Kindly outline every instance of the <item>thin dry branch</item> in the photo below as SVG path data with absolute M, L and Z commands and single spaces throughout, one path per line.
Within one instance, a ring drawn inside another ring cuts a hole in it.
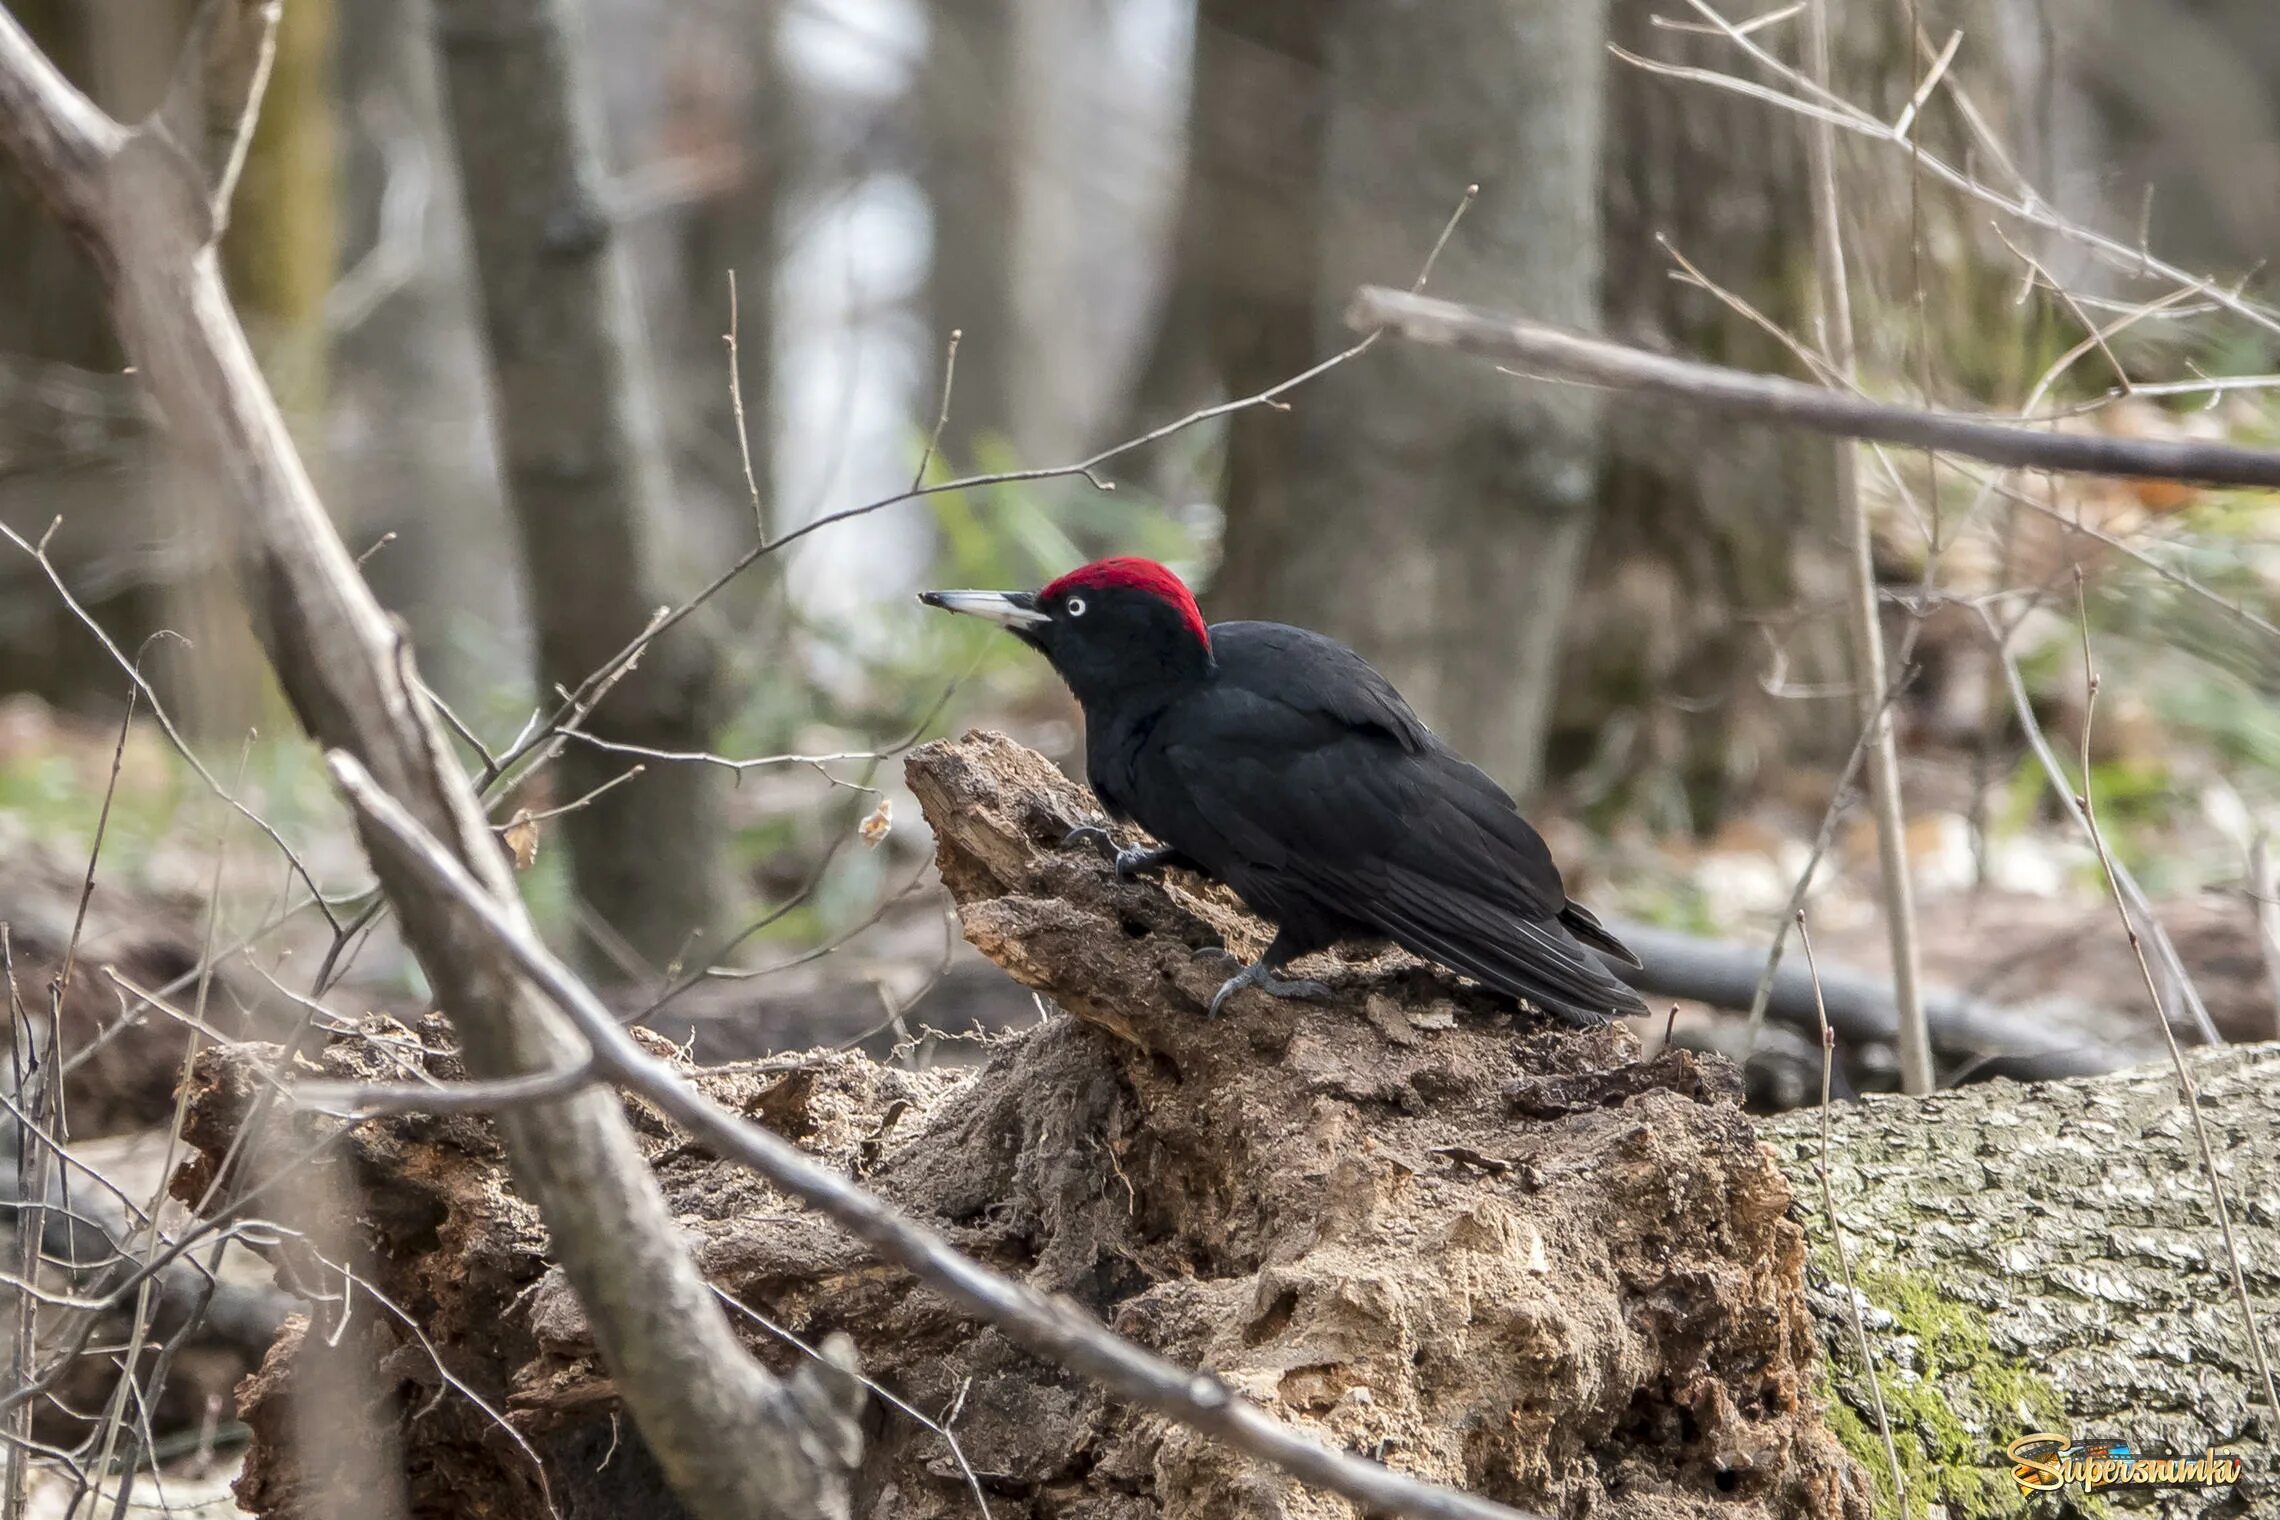
M 2094 659 L 2082 572 L 2076 567 L 2075 588 L 2086 684 L 2080 759 L 2082 790 L 2077 802 L 2091 844 L 2099 860 L 2124 933 L 2135 958 L 2165 1042 L 2208 1185 L 2210 1206 L 2224 1249 L 2230 1287 L 2240 1310 L 2243 1329 L 2270 1413 L 2280 1427 L 2280 1393 L 2255 1305 L 2248 1289 L 2223 1179 L 2200 1102 L 2198 1086 L 2179 1046 L 2163 1003 L 2162 993 L 2135 923 L 2113 858 L 2098 822 L 2092 781 L 2091 726 L 2101 682 Z
M 1987 606 L 1974 605 L 2009 694 L 2014 717 L 2062 807 L 2089 838 L 2095 827 L 2043 730 L 2004 629 Z M 2153 913 L 2150 901 L 2125 862 L 2108 857 L 2106 862 L 2135 930 L 2150 946 L 2168 988 L 2181 1004 L 2203 1042 L 2213 1046 L 2224 1043 L 2170 936 Z M 2167 1017 L 2166 1008 L 2157 999 L 2156 1010 Z
M 1539 376 L 1659 395 L 1723 415 L 1851 438 L 1940 450 L 2016 468 L 2280 489 L 2280 450 L 2188 439 L 2143 439 L 2053 432 L 1974 414 L 1881 403 L 1784 378 L 1672 357 L 1499 313 L 1373 286 L 1360 289 L 1348 311 L 1348 325 L 1358 330 L 1384 330 L 1405 340 L 1467 352 L 1526 369 Z
M 211 214 L 217 228 L 225 223 L 234 188 L 246 158 L 275 51 L 275 36 L 282 12 L 281 0 L 208 0 L 197 14 L 157 122 L 204 172 Z
M 1873 552 L 1873 529 L 1849 450 L 1835 451 L 1836 492 L 1845 530 L 1851 644 L 1866 746 L 1870 794 L 1898 1011 L 1897 1046 L 1904 1090 L 1916 1096 L 1933 1091 L 1934 1076 L 1921 987 L 1921 969 L 1894 727 L 1885 695 L 1889 687 Z M 1843 250 L 1833 127 L 1824 119 L 1807 126 L 1814 213 L 1814 249 L 1827 361 L 1849 388 L 1857 384 L 1852 312 Z M 1814 82 L 1826 92 L 1829 73 L 1828 0 L 1810 0 L 1806 12 L 1807 48 Z M 1927 520 L 1937 525 L 1936 507 Z
M 1644 58 L 1610 45 L 1611 54 L 1648 72 L 1741 94 L 1906 151 L 1917 176 L 1931 178 L 2008 216 L 2065 238 L 2115 268 L 2137 278 L 2156 278 L 2203 295 L 2215 305 L 2267 331 L 2280 332 L 2280 312 L 2153 256 L 2143 226 L 2133 246 L 2063 218 L 2025 181 L 1960 87 L 1953 93 L 1978 142 L 2018 188 L 2009 196 L 1925 149 L 1919 135 L 1904 135 L 1767 51 L 1703 0 L 1686 0 L 1689 6 L 1746 56 L 1796 94 L 1709 69 Z
M 819 530 L 914 500 L 996 486 L 1081 477 L 1099 491 L 1113 491 L 1116 486 L 1099 472 L 1109 463 L 1206 422 L 1260 406 L 1278 407 L 1282 396 L 1363 355 L 1383 336 L 1373 329 L 1342 350 L 1258 392 L 1202 407 L 1071 463 L 991 472 L 913 486 L 860 504 L 822 513 L 749 548 L 682 604 L 661 615 L 560 701 L 554 711 L 536 719 L 498 761 L 501 772 L 550 742 L 588 711 L 658 638 L 694 614 L 759 562 Z M 1468 186 L 1431 246 L 1409 290 L 1414 295 L 1425 288 L 1442 252 L 1480 191 L 1476 183 Z M 955 378 L 946 361 L 945 385 Z
M 1818 1031 L 1822 1054 L 1820 1102 L 1820 1150 L 1815 1167 L 1833 1248 L 1838 1262 L 1850 1320 L 1872 1396 L 1876 1420 L 1898 1506 L 1906 1514 L 1907 1487 L 1895 1445 L 1863 1313 L 1861 1296 L 1856 1288 L 1828 1164 L 1836 1034 L 1828 1021 L 1806 914 L 1797 908 L 1792 916 L 1806 956 L 1813 983 L 1819 1020 Z

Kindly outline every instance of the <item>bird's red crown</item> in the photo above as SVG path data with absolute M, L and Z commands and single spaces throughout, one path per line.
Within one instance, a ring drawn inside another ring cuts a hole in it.
M 1158 562 L 1137 556 L 1118 556 L 1095 561 L 1064 574 L 1040 590 L 1040 599 L 1051 599 L 1079 589 L 1131 588 L 1165 601 L 1177 609 L 1198 640 L 1208 650 L 1210 641 L 1207 625 L 1191 592 L 1176 574 Z

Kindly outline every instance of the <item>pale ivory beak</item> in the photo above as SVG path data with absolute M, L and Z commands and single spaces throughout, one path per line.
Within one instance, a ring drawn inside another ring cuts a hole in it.
M 979 617 L 1016 631 L 1049 623 L 1051 616 L 1037 608 L 1034 593 L 973 590 L 922 591 L 918 597 L 922 603 L 955 613 Z

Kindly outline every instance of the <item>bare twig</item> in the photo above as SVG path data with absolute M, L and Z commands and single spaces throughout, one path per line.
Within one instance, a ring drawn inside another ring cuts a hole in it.
M 2225 1190 L 2194 1078 L 2172 1031 L 2159 987 L 2125 897 L 2115 863 L 2098 824 L 2091 776 L 2091 723 L 2101 682 L 2094 662 L 2086 600 L 2080 568 L 2076 569 L 2076 594 L 2086 681 L 2080 757 L 2082 789 L 2078 802 L 2086 830 L 2103 869 L 2116 910 L 2155 1010 L 2207 1179 L 2212 1212 L 2223 1243 L 2233 1293 L 2239 1305 L 2244 1333 L 2276 1427 L 2280 1427 L 2280 1394 L 2255 1305 L 2247 1287 Z
M 229 205 L 247 154 L 275 51 L 275 36 L 282 12 L 281 0 L 206 0 L 194 21 L 157 122 L 204 172 L 213 222 L 218 230 L 226 221 Z
M 724 338 L 727 353 L 729 393 L 743 476 L 753 512 L 756 534 L 763 541 L 767 536 L 766 512 L 761 491 L 756 478 L 741 384 L 740 322 L 737 279 L 733 267 L 727 274 L 730 323 Z
M 16 1234 L 16 1277 L 27 1285 L 38 1277 L 50 1154 L 35 1144 L 25 1125 L 18 1129 L 15 1148 Z M 10 926 L 0 921 L 0 971 L 5 977 L 9 1019 L 10 1091 L 20 1098 L 27 1092 L 38 1035 L 30 1019 L 17 983 Z M 8 1410 L 4 1427 L 8 1442 L 5 1494 L 0 1494 L 0 1518 L 23 1520 L 29 1492 L 30 1471 L 31 1407 L 27 1404 Z M 37 1314 L 31 1295 L 18 1291 L 8 1352 L 9 1384 L 18 1388 L 28 1382 Z M 62 1075 L 56 1063 L 47 1063 L 44 1086 L 59 1086 Z
M 2055 432 L 1972 414 L 1881 403 L 1782 378 L 1666 356 L 1526 320 L 1378 287 L 1363 287 L 1348 310 L 1348 325 L 1360 330 L 1384 329 L 1405 340 L 1457 349 L 1525 368 L 1540 375 L 1664 396 L 1723 415 L 1804 428 L 1824 434 L 1941 450 L 2018 468 L 2241 486 L 2280 487 L 2280 451 L 2191 439 L 2145 439 Z
M 1898 1009 L 1897 1046 L 1904 1090 L 1917 1096 L 1934 1090 L 1934 1074 L 1923 1008 L 1917 930 L 1895 737 L 1885 695 L 1889 686 L 1874 563 L 1872 525 L 1849 450 L 1834 452 L 1837 504 L 1845 529 L 1854 672 L 1866 741 L 1870 800 L 1876 827 L 1880 873 Z M 1857 372 L 1850 298 L 1843 251 L 1833 129 L 1827 120 L 1809 122 L 1807 136 L 1814 211 L 1814 245 L 1825 353 L 1832 370 L 1853 386 Z M 1823 95 L 1829 92 L 1828 0 L 1810 0 L 1805 15 L 1810 76 Z
M 1713 70 L 1647 59 L 1610 45 L 1611 54 L 1646 71 L 1738 93 L 1909 152 L 1920 173 L 2016 219 L 2063 236 L 2111 266 L 2139 278 L 2159 278 L 2176 285 L 2192 287 L 2225 310 L 2268 331 L 2280 332 L 2280 313 L 2152 256 L 2143 234 L 2131 245 L 2078 225 L 2057 214 L 2019 175 L 1980 116 L 1957 91 L 1959 106 L 1975 132 L 2019 188 L 2008 196 L 1924 149 L 1919 135 L 1900 136 L 1886 123 L 1849 102 L 1765 50 L 1703 0 L 1688 0 L 1689 6 L 1752 60 L 1797 93 L 1791 93 Z
M 957 350 L 962 337 L 962 329 L 952 328 L 945 347 L 944 367 L 936 419 L 912 477 L 910 489 L 915 491 L 924 484 L 926 472 L 936 454 L 949 417 L 955 379 Z
M 554 738 L 571 715 L 590 708 L 654 640 L 688 618 L 763 559 L 820 530 L 909 501 L 1003 485 L 1080 477 L 1104 492 L 1115 486 L 1098 472 L 1108 463 L 1206 422 L 1259 406 L 1275 406 L 1282 396 L 1359 357 L 1376 344 L 1381 333 L 1366 331 L 1356 342 L 1309 367 L 1255 393 L 1203 407 L 1068 464 L 995 472 L 918 485 L 860 504 L 820 514 L 749 549 L 681 605 L 668 610 L 569 693 L 501 758 L 501 771 Z M 1411 286 L 1412 294 L 1422 290 L 1459 222 L 1478 194 L 1479 187 L 1471 184 L 1443 226 Z
M 68 611 L 95 638 L 116 666 L 127 674 L 153 714 L 172 747 L 209 790 L 263 832 L 311 894 L 312 905 L 337 927 L 331 903 L 323 894 L 311 872 L 274 826 L 224 788 L 183 736 L 141 670 L 141 652 L 130 658 L 67 586 L 49 554 L 44 539 L 36 545 L 0 521 L 0 536 L 33 558 Z M 5 30 L 0 28 L 0 48 L 5 46 Z
M 1898 1514 L 1907 1514 L 1907 1490 L 1891 1429 L 1861 1307 L 1861 1297 L 1855 1285 L 1829 1169 L 1831 1093 L 1836 1036 L 1827 1019 L 1806 914 L 1800 908 L 1793 916 L 1813 980 L 1819 1016 L 1819 1041 L 1822 1052 L 1822 1075 L 1820 1099 L 1821 1144 L 1815 1170 L 1822 1192 L 1825 1213 L 1865 1376 L 1868 1380 L 1878 1429 L 1888 1462 Z
M 1864 722 L 1837 778 L 1811 848 L 1795 882 L 1749 1006 L 1748 1021 L 1753 1049 L 1773 992 L 1791 924 L 1800 920 L 1821 860 L 1832 845 L 1854 781 L 1866 759 L 1880 720 L 1900 693 L 1898 685 L 1888 684 L 1878 699 L 1874 717 Z M 1816 1005 L 1826 1012 L 1817 975 L 1814 980 Z
M 588 806 L 596 799 L 611 790 L 642 775 L 647 767 L 637 763 L 621 773 L 604 781 L 576 799 L 533 813 L 519 813 L 506 822 L 494 825 L 494 830 L 502 833 L 521 825 L 536 824 L 554 819 Z
M 1988 607 L 1975 607 L 2001 669 L 2011 701 L 2013 715 L 2063 809 L 2088 836 L 2093 824 L 2043 729 L 2004 632 Z M 2211 1045 L 2224 1044 L 2171 938 L 2152 912 L 2151 905 L 2126 863 L 2109 857 L 2107 865 L 2137 931 L 2148 941 L 2172 992 L 2183 1004 L 2203 1042 Z
M 1916 116 L 1946 73 L 1954 58 L 1963 39 L 1962 30 L 1955 30 L 1951 35 L 1929 70 L 1923 75 L 1909 101 L 1892 126 L 1893 136 L 1907 140 Z
M 567 735 L 581 744 L 611 753 L 670 763 L 697 764 L 715 767 L 740 775 L 749 770 L 786 766 L 802 766 L 820 769 L 828 763 L 871 761 L 888 758 L 883 751 L 864 750 L 811 754 L 790 753 L 738 759 L 709 751 L 671 751 L 607 740 L 578 730 Z M 825 772 L 826 778 L 842 784 Z
M 590 1061 L 566 1069 L 492 1081 L 428 1085 L 402 1084 L 377 1085 L 304 1082 L 293 1089 L 293 1100 L 304 1107 L 345 1117 L 366 1117 L 389 1114 L 436 1114 L 493 1113 L 557 1098 L 579 1090 L 595 1079 Z
M 885 1386 L 857 1372 L 859 1382 L 881 1400 L 942 1439 L 972 1493 L 982 1520 L 994 1520 L 985 1492 L 962 1447 L 950 1427 L 956 1412 L 955 1407 L 938 1423 Z M 822 1360 L 822 1353 L 817 1347 L 758 1310 L 716 1287 L 715 1294 L 725 1307 L 814 1360 Z
M 2274 1037 L 2280 1037 L 2280 872 L 2275 871 L 2269 832 L 2258 826 L 2250 843 L 2248 888 L 2253 919 L 2267 974 L 2269 989 L 2275 1001 Z

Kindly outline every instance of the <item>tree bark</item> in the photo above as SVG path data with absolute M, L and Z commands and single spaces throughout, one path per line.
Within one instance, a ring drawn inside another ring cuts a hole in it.
M 473 242 L 509 504 L 518 528 L 536 629 L 542 691 L 576 687 L 639 634 L 657 608 L 676 601 L 674 526 L 654 398 L 616 231 L 601 196 L 601 174 L 572 8 L 565 0 L 439 0 L 434 9 L 446 96 Z M 707 935 L 732 897 L 724 844 L 724 779 L 709 766 L 660 764 L 565 818 L 575 893 L 650 968 L 667 966 Z M 591 720 L 591 731 L 614 743 L 681 752 L 709 749 L 722 701 L 709 618 L 697 617 L 670 632 L 646 655 L 639 679 L 619 683 Z M 581 797 L 624 771 L 625 758 L 573 745 L 558 763 L 563 798 Z M 591 942 L 588 959 L 600 970 L 614 964 Z
M 926 299 L 932 339 L 927 370 L 935 375 L 953 330 L 961 333 L 951 414 L 938 450 L 953 471 L 976 470 L 987 440 L 1015 441 L 1022 426 L 1022 323 L 1016 277 L 1020 265 L 1022 112 L 1019 8 L 1008 0 L 943 0 L 927 9 L 928 49 L 918 87 L 924 182 L 932 222 Z
M 425 0 L 368 0 L 342 41 L 343 108 L 364 126 L 350 140 L 343 175 L 347 233 L 341 277 L 326 303 L 335 352 L 329 414 L 334 446 L 326 488 L 328 505 L 360 554 L 389 532 L 395 537 L 360 565 L 379 599 L 408 622 L 425 678 L 461 712 L 475 712 L 528 684 L 535 663 L 521 578 L 499 572 L 517 561 L 514 530 L 502 497 L 493 408 L 480 338 L 467 229 L 441 98 Z
M 779 27 L 784 7 L 776 0 L 762 0 L 717 17 L 699 33 L 698 45 L 717 48 L 720 58 L 680 105 L 682 150 L 725 160 L 728 183 L 689 210 L 676 229 L 677 317 L 682 339 L 675 371 L 676 456 L 688 462 L 722 504 L 717 541 L 741 548 L 758 532 L 782 530 L 773 513 L 776 300 L 781 216 L 797 126 L 790 79 L 780 56 Z M 739 394 L 733 396 L 724 380 L 723 334 L 729 330 L 729 279 L 736 279 L 735 323 Z M 746 479 L 747 464 L 761 500 L 756 509 Z
M 2240 1489 L 2150 1491 L 2151 1512 L 2169 1518 L 2267 1513 L 2280 1493 L 2278 1414 L 2265 1404 L 2209 1204 L 2209 1185 L 2167 1063 L 2118 1075 L 2021 1087 L 1999 1081 L 1920 1099 L 1878 1098 L 1833 1109 L 1827 1161 L 1884 1400 L 1913 1505 L 1945 1503 L 1949 1514 L 2048 1516 L 2052 1500 L 2022 1496 L 1999 1453 L 2010 1440 L 2039 1430 L 2126 1442 L 2143 1455 L 2235 1446 L 2249 1459 Z M 2280 1315 L 2270 1199 L 2280 1192 L 2280 1044 L 2197 1052 L 2191 1057 L 2268 1344 Z M 1834 1424 L 1889 1504 L 1889 1473 L 1814 1177 L 1824 1155 L 1819 1114 L 1799 1111 L 1762 1129 L 1804 1199 L 1813 1246 L 1815 1309 L 1843 1408 Z M 2078 1493 L 2060 1499 L 2061 1513 L 2080 1513 Z
M 1201 0 L 1197 11 L 1188 120 L 1187 173 L 1176 224 L 1171 269 L 1155 341 L 1139 375 L 1135 422 L 1153 427 L 1220 395 L 1254 394 L 1311 366 L 1321 336 L 1313 309 L 1319 283 L 1322 140 L 1327 94 L 1322 48 L 1328 7 L 1299 0 Z M 1248 408 L 1227 419 L 1223 476 L 1202 486 L 1204 495 L 1227 503 L 1227 549 L 1210 593 L 1214 611 L 1264 604 L 1269 561 L 1302 531 L 1300 433 L 1291 416 L 1271 408 Z
M 1597 479 L 1597 402 L 1585 393 L 1451 376 L 1408 355 L 1377 351 L 1294 399 L 1295 468 L 1276 495 L 1231 496 L 1225 574 L 1214 595 L 1217 611 L 1311 623 L 1364 649 L 1455 744 L 1523 793 L 1535 787 L 1566 607 L 1590 524 Z M 1455 231 L 1435 273 L 1436 289 L 1498 295 L 1570 326 L 1596 326 L 1600 259 L 1598 187 L 1605 8 L 1598 0 L 1453 0 L 1427 9 L 1347 4 L 1328 20 L 1323 55 L 1328 84 L 1312 302 L 1314 351 L 1325 354 L 1340 343 L 1339 316 L 1357 278 L 1397 279 L 1412 270 L 1471 182 L 1482 194 Z
M 1609 409 L 1601 512 L 1563 658 L 1552 764 L 1653 827 L 1706 829 L 1766 779 L 1773 756 L 1786 766 L 1840 765 L 1857 732 L 1839 617 L 1843 584 L 1829 445 L 1785 431 L 1748 430 L 1647 400 Z M 1623 340 L 1757 372 L 1799 373 L 1796 358 L 1752 318 L 1675 274 L 1679 255 L 1778 329 L 1812 344 L 1811 210 L 1803 118 L 1737 94 L 1619 62 L 1609 75 L 1603 330 Z M 1845 141 L 1838 150 L 1845 251 L 1863 314 L 1861 360 L 1874 388 L 1915 388 L 1928 343 L 1936 403 L 1962 397 L 2000 405 L 2032 381 L 2034 313 L 2016 305 L 2017 262 L 1991 234 L 1986 209 L 1931 185 L 1915 193 L 1906 152 Z M 1919 23 L 1935 48 L 1957 27 L 1967 36 L 1953 69 L 1919 115 L 1916 132 L 1951 160 L 1998 173 L 1963 128 L 1951 97 L 1962 87 L 2022 166 L 2038 164 L 2033 39 L 2047 19 L 2031 0 L 1884 6 L 1851 0 L 1832 10 L 1835 93 L 1890 121 L 1898 117 L 1924 67 L 1908 33 Z M 1610 40 L 1633 55 L 1750 78 L 1755 66 L 1724 38 L 1660 26 L 1661 0 L 1611 0 Z M 1923 539 L 1901 513 L 1880 535 L 1880 567 L 1901 576 L 1920 566 Z M 1797 61 L 1800 18 L 1752 34 L 1777 57 Z M 2030 234 L 2017 240 L 2063 270 L 2065 254 Z
M 1787 1191 L 1735 1103 L 1732 1070 L 1675 1052 L 1642 1066 L 1626 1030 L 1555 1031 L 1400 955 L 1338 964 L 1330 1007 L 1240 997 L 1217 1021 L 1200 1017 L 1221 975 L 1193 946 L 1254 944 L 1262 930 L 1222 891 L 1185 878 L 1125 883 L 1095 854 L 1058 843 L 1096 804 L 1043 758 L 991 734 L 918 750 L 907 765 L 969 940 L 1066 1011 L 1009 1038 L 980 1070 L 915 1072 L 824 1052 L 693 1074 L 700 1088 L 1014 1280 L 997 1298 L 1038 1294 L 1182 1365 L 1248 1420 L 1473 1496 L 1306 1491 L 1324 1470 L 1269 1456 L 1255 1443 L 1104 1376 L 1073 1337 L 1025 1334 L 874 1229 L 850 1237 L 798 1209 L 710 1135 L 692 1144 L 637 1105 L 657 1165 L 721 1291 L 797 1337 L 843 1328 L 905 1408 L 888 1411 L 858 1480 L 857 1513 L 875 1520 L 946 1520 L 975 1513 L 977 1487 L 1004 1520 L 1481 1514 L 1481 1500 L 1616 1520 L 1717 1520 L 1734 1500 L 1764 1520 L 1866 1520 L 1865 1486 L 1820 1423 L 1800 1277 L 1803 1234 L 1786 1215 Z M 544 1450 L 575 1456 L 605 1444 L 610 1408 L 573 1305 L 547 1275 L 476 1121 L 381 1121 L 345 1138 L 377 1200 L 364 1219 L 375 1262 L 433 1296 L 439 1318 L 470 1331 L 454 1347 Z M 422 1513 L 473 1512 L 520 1520 L 542 1513 L 510 1454 L 448 1409 L 402 1427 Z M 193 1143 L 208 1156 L 222 1148 L 252 1087 L 246 1057 L 217 1051 L 195 1083 Z M 665 1517 L 624 1462 L 575 1470 L 600 1512 Z M 358 1038 L 323 1054 L 336 1077 L 374 1081 L 389 1047 Z M 257 1433 L 287 1355 L 249 1389 Z
M 1065 1012 L 1007 1038 L 978 1070 L 916 1072 L 838 1052 L 796 1053 L 693 1075 L 702 1088 L 1038 1290 L 1064 1295 L 1129 1337 L 1211 1371 L 1259 1405 L 1323 1438 L 1488 1497 L 1617 1517 L 1861 1515 L 1884 1456 L 1848 1344 L 1855 1333 L 1818 1210 L 1819 1114 L 1754 1125 L 1733 1111 L 1730 1067 L 1672 1051 L 1644 1063 L 1627 1032 L 1552 1030 L 1397 952 L 1319 957 L 1328 1004 L 1240 998 L 1215 1022 L 1198 1017 L 1218 978 L 1193 945 L 1256 946 L 1265 928 L 1185 872 L 1133 883 L 1059 838 L 1093 803 L 1047 762 L 992 734 L 918 750 L 908 765 L 969 940 Z M 2268 1437 L 2171 1074 L 2154 1071 L 1844 1105 L 1832 1110 L 1836 1196 L 1911 1491 L 1958 1514 L 2030 1517 L 1997 1453 L 2042 1428 L 2192 1449 L 2205 1440 L 2249 1445 L 2254 1488 L 2161 1499 L 2165 1515 L 2259 1514 L 2269 1499 Z M 915 1520 L 972 1514 L 975 1472 L 995 1513 L 1027 1519 L 1331 1514 L 1282 1476 L 1109 1399 L 960 1308 L 898 1262 L 838 1234 L 636 1103 L 630 1111 L 719 1288 L 795 1335 L 843 1328 L 912 1409 L 958 1409 L 944 1434 L 892 1411 L 866 1457 L 857 1514 Z M 436 1295 L 467 1368 L 507 1389 L 514 1419 L 547 1453 L 587 1454 L 607 1443 L 610 1393 L 475 1120 L 375 1121 L 348 1140 L 377 1201 L 363 1221 L 383 1270 Z M 2202 1091 L 2268 1320 L 2280 1283 L 2263 1264 L 2280 1150 L 2280 1046 L 2202 1054 Z M 403 1433 L 428 1498 L 516 1520 L 542 1513 L 511 1458 L 447 1401 Z M 218 1153 L 255 1080 L 245 1055 L 217 1051 L 195 1084 L 193 1144 Z M 357 1037 L 323 1053 L 333 1076 L 366 1083 L 389 1076 L 388 1047 Z M 641 1468 L 585 1466 L 595 1502 L 630 1514 L 646 1502 Z M 256 1468 L 270 1461 L 261 1410 L 292 1363 L 288 1345 L 253 1387 Z M 1832 1461 L 1821 1390 L 1850 1461 Z M 1833 1347 L 1834 1371 L 1789 1339 Z

